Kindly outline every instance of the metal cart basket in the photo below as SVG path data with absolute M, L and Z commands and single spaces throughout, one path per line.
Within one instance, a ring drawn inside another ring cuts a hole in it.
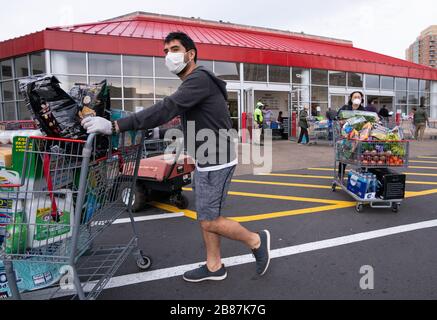
M 368 204 L 373 208 L 391 208 L 394 212 L 398 212 L 402 201 L 404 200 L 404 195 L 396 199 L 387 199 L 375 197 L 368 198 L 359 196 L 348 188 L 348 181 L 346 175 L 346 167 L 348 166 L 353 170 L 366 175 L 371 169 L 403 168 L 408 166 L 409 158 L 409 141 L 365 141 L 343 138 L 341 135 L 341 122 L 337 121 L 334 124 L 334 137 L 335 143 L 334 148 L 335 152 L 334 175 L 334 180 L 331 188 L 335 192 L 338 186 L 357 202 L 356 209 L 359 213 L 363 211 L 364 205 Z
M 0 251 L 0 261 L 3 261 L 10 290 L 14 299 L 21 299 L 20 288 L 14 268 L 21 264 L 37 265 L 42 264 L 58 266 L 61 272 L 67 272 L 62 276 L 61 285 L 56 284 L 49 290 L 42 290 L 48 293 L 47 299 L 59 296 L 71 296 L 75 299 L 96 299 L 113 276 L 131 253 L 135 253 L 138 267 L 142 270 L 149 270 L 152 261 L 138 249 L 138 239 L 131 207 L 133 193 L 122 192 L 126 189 L 132 189 L 135 185 L 144 144 L 121 145 L 116 150 L 111 147 L 99 149 L 102 139 L 112 140 L 91 134 L 86 141 L 39 137 L 27 137 L 23 147 L 23 167 L 20 184 L 0 185 L 1 197 L 9 207 L 11 214 L 6 237 Z M 120 217 L 126 213 L 131 220 L 132 234 L 129 241 L 120 246 L 92 246 L 95 240 Z

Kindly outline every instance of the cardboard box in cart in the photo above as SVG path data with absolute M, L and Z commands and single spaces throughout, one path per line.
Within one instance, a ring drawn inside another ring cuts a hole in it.
M 17 172 L 21 180 L 24 174 L 26 178 L 25 185 L 19 188 L 20 193 L 19 198 L 28 198 L 32 196 L 32 194 L 26 192 L 39 191 L 47 191 L 47 178 L 44 174 L 44 162 L 41 154 L 28 152 L 26 161 L 27 161 L 25 169 L 23 168 L 25 156 L 27 137 L 18 137 L 18 136 L 13 139 L 12 157 L 12 171 Z M 65 188 L 73 184 L 78 177 L 73 177 L 73 170 L 62 170 L 62 166 L 71 165 L 64 163 L 57 155 L 51 155 L 46 159 L 50 162 L 49 166 L 50 178 L 53 185 L 53 190 L 57 190 Z M 32 151 L 33 149 L 32 140 L 29 140 L 28 151 Z

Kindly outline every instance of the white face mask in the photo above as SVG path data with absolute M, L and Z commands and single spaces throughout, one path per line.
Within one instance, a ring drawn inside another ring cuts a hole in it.
M 354 99 L 353 102 L 354 105 L 361 105 L 362 100 L 360 99 Z
M 170 72 L 176 75 L 180 74 L 186 67 L 188 64 L 185 60 L 185 53 L 175 53 L 169 52 L 166 57 L 165 62 L 166 60 L 166 65 Z

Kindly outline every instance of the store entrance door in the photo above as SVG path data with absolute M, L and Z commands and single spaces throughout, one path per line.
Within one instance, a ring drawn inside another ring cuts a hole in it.
M 348 96 L 346 95 L 330 95 L 330 97 L 329 101 L 331 109 L 338 111 L 338 110 L 346 104 L 347 104 L 348 100 Z
M 241 112 L 240 102 L 241 100 L 241 92 L 242 91 L 239 90 L 235 91 L 228 91 L 228 105 L 231 118 L 233 126 L 233 129 L 239 131 L 241 127 L 241 116 L 240 118 Z
M 378 111 L 385 105 L 387 108 L 389 112 L 396 112 L 394 105 L 394 98 L 391 96 L 380 96 L 368 95 L 367 98 L 367 103 L 369 104 L 373 101 L 375 101 L 375 104 Z

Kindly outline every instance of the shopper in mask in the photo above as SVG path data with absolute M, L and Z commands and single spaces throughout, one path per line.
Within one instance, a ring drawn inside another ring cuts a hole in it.
M 342 107 L 339 111 L 339 113 L 342 111 L 365 111 L 364 104 L 364 95 L 363 93 L 359 91 L 355 91 L 350 95 L 348 104 Z
M 221 237 L 243 242 L 255 256 L 257 273 L 262 276 L 266 273 L 270 262 L 270 234 L 267 230 L 257 233 L 253 233 L 242 226 L 237 222 L 222 217 L 221 213 L 238 161 L 233 140 L 224 135 L 222 130 L 232 130 L 232 124 L 227 106 L 227 96 L 226 83 L 215 76 L 211 71 L 196 65 L 197 59 L 197 49 L 192 39 L 184 33 L 176 32 L 168 35 L 164 42 L 164 52 L 166 56 L 166 65 L 171 72 L 177 75 L 183 82 L 175 93 L 147 109 L 126 118 L 113 122 L 97 117 L 85 119 L 82 123 L 89 134 L 96 133 L 110 135 L 133 130 L 142 130 L 157 127 L 167 122 L 177 116 L 182 116 L 186 144 L 195 141 L 196 153 L 190 155 L 197 160 L 193 186 L 196 197 L 196 207 L 206 249 L 207 262 L 204 266 L 186 273 L 183 278 L 189 282 L 201 282 L 207 280 L 219 281 L 227 278 L 227 272 L 221 258 Z M 188 136 L 187 122 L 195 123 L 195 134 L 206 129 L 215 134 L 217 143 L 217 147 L 214 155 L 207 152 L 196 152 L 207 141 L 197 142 L 194 136 Z
M 365 111 L 364 104 L 365 100 L 364 99 L 364 95 L 363 93 L 359 91 L 355 91 L 349 96 L 349 100 L 348 104 L 344 106 L 339 110 L 338 115 L 340 116 L 341 111 Z M 339 165 L 338 172 L 338 176 L 339 178 L 343 178 L 345 174 L 346 166 L 345 164 L 340 163 Z

